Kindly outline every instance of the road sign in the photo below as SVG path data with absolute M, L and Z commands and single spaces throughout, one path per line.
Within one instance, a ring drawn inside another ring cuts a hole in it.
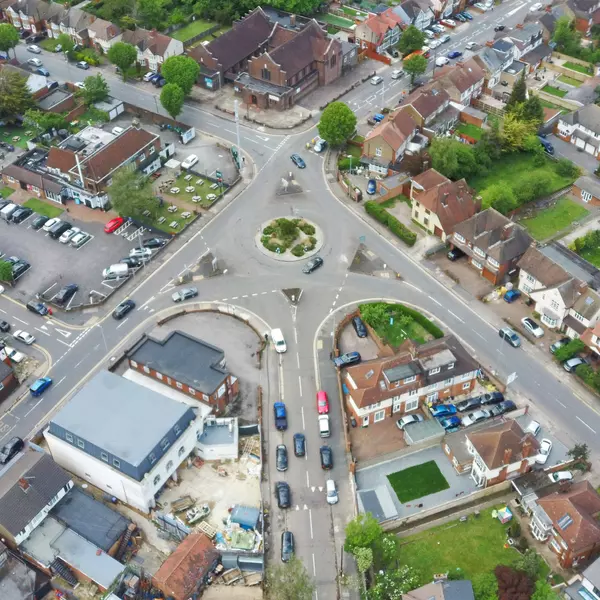
M 362 243 L 364 243 L 366 240 L 366 236 L 363 235 L 359 237 L 359 241 Z

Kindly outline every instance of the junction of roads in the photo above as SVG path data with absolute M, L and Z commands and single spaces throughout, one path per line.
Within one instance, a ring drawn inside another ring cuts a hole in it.
M 497 331 L 502 322 L 485 311 L 482 304 L 445 286 L 434 273 L 370 226 L 360 205 L 352 205 L 337 196 L 326 175 L 324 156 L 306 150 L 307 143 L 316 135 L 315 127 L 299 132 L 284 133 L 240 125 L 240 143 L 246 158 L 241 191 L 231 190 L 216 213 L 203 216 L 191 234 L 184 234 L 168 246 L 158 263 L 124 289 L 137 306 L 124 320 L 114 321 L 110 312 L 125 295 L 118 292 L 99 313 L 85 316 L 81 323 L 51 318 L 43 321 L 6 296 L 0 297 L 0 317 L 37 335 L 35 350 L 44 354 L 54 384 L 40 399 L 24 395 L 0 420 L 0 444 L 10 436 L 28 437 L 40 430 L 54 412 L 100 369 L 106 368 L 143 333 L 152 330 L 158 320 L 173 311 L 173 280 L 209 251 L 225 273 L 200 281 L 198 301 L 185 308 L 213 308 L 245 316 L 262 333 L 280 327 L 289 347 L 284 355 L 268 351 L 260 377 L 264 391 L 264 428 L 269 456 L 264 498 L 272 507 L 273 550 L 279 551 L 278 533 L 285 527 L 295 533 L 297 553 L 316 582 L 316 596 L 322 600 L 338 598 L 337 575 L 345 567 L 342 549 L 345 523 L 355 515 L 343 437 L 343 417 L 339 401 L 336 373 L 330 359 L 335 324 L 361 302 L 384 299 L 412 305 L 435 320 L 445 331 L 454 333 L 481 363 L 490 366 L 504 379 L 513 372 L 518 375 L 510 389 L 544 412 L 549 421 L 575 441 L 588 444 L 595 457 L 600 450 L 600 415 L 570 387 L 568 377 L 554 368 L 537 349 L 525 342 L 519 351 L 501 343 Z M 280 216 L 305 218 L 321 227 L 323 266 L 310 275 L 302 274 L 302 262 L 287 262 L 266 255 L 256 247 L 256 233 L 265 222 Z M 467 41 L 485 43 L 496 24 L 514 25 L 522 21 L 531 4 L 518 0 L 510 0 L 461 28 L 453 37 L 452 45 L 462 50 Z M 315 393 L 322 388 L 330 397 L 334 469 L 326 476 L 320 466 Z M 201 105 L 186 105 L 180 121 L 236 145 L 236 124 L 204 110 Z M 107 74 L 113 96 L 155 112 L 159 107 L 154 87 L 129 84 Z M 355 272 L 349 268 L 361 242 L 400 276 L 389 280 Z M 281 475 L 274 468 L 275 445 L 284 443 L 291 449 L 294 432 L 306 434 L 308 452 L 305 458 L 290 457 L 290 469 Z M 362 85 L 343 98 L 361 119 L 380 108 L 372 86 Z M 74 81 L 79 77 L 60 56 L 44 56 L 45 64 L 57 79 Z M 276 480 L 287 480 L 292 491 L 292 509 L 277 510 L 273 489 Z M 275 431 L 270 406 L 279 399 L 287 403 L 289 427 L 286 432 Z M 406 80 L 391 88 L 390 66 L 377 71 L 386 80 L 385 101 L 389 106 L 406 88 Z M 338 483 L 340 503 L 331 507 L 325 502 L 324 480 L 331 477 Z M 282 179 L 292 172 L 302 191 L 294 194 L 278 195 Z M 281 290 L 300 287 L 303 296 L 295 306 Z M 289 159 L 295 151 L 303 156 L 307 167 L 300 171 Z M 26 59 L 25 47 L 17 47 L 17 56 Z

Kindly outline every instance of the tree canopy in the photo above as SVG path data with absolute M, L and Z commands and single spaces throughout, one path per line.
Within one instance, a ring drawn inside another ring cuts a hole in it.
M 15 27 L 8 23 L 2 23 L 0 26 L 0 51 L 8 53 L 8 51 L 16 47 L 20 40 L 18 31 Z
M 423 32 L 413 25 L 409 25 L 404 31 L 401 36 L 397 46 L 399 51 L 404 55 L 406 55 L 416 50 L 420 50 L 425 43 L 425 35 Z
M 343 102 L 336 101 L 328 105 L 323 112 L 319 123 L 317 126 L 320 136 L 332 147 L 338 147 L 344 144 L 352 135 L 356 131 L 357 118 L 353 111 Z
M 497 579 L 494 573 L 484 572 L 476 575 L 471 579 L 475 600 L 498 600 L 498 584 Z
M 165 0 L 137 0 L 135 7 L 135 11 L 139 20 L 143 26 L 149 29 L 162 29 L 163 22 L 166 14 L 169 12 L 165 10 Z
M 403 62 L 403 67 L 404 71 L 410 75 L 410 81 L 411 85 L 414 83 L 415 79 L 418 75 L 422 74 L 426 71 L 427 65 L 427 60 L 424 56 L 420 55 L 416 55 Z
M 357 548 L 363 548 L 372 547 L 378 538 L 382 535 L 383 531 L 379 523 L 371 513 L 361 513 L 347 524 L 345 532 L 346 536 L 344 547 L 347 552 L 352 552 Z
M 27 86 L 27 80 L 18 73 L 7 69 L 0 70 L 0 118 L 13 118 L 18 115 L 22 114 L 34 104 L 32 96 Z
M 507 113 L 503 121 L 502 132 L 503 147 L 507 150 L 512 151 L 517 151 L 524 150 L 529 136 L 536 135 L 538 127 L 535 122 L 521 119 L 518 114 L 512 113 Z
M 367 594 L 368 600 L 400 600 L 404 594 L 418 587 L 419 583 L 419 577 L 417 573 L 413 568 L 406 565 L 403 565 L 397 569 L 380 570 L 376 575 L 374 584 L 369 589 Z
M 80 89 L 80 94 L 84 100 L 84 102 L 88 105 L 105 100 L 109 95 L 109 88 L 108 84 L 101 74 L 85 77 L 84 84 L 84 88 Z
M 140 217 L 146 209 L 154 216 L 158 210 L 158 200 L 153 198 L 151 186 L 147 177 L 140 173 L 127 168 L 122 168 L 114 175 L 112 183 L 108 189 L 109 198 L 114 209 L 119 215 L 127 217 Z
M 29 109 L 23 114 L 25 126 L 31 127 L 37 130 L 38 134 L 42 134 L 53 129 L 57 129 L 57 130 L 65 128 L 67 124 L 64 116 L 60 114 L 42 111 L 35 109 Z
M 61 52 L 69 54 L 73 52 L 75 44 L 73 40 L 69 35 L 65 33 L 60 33 L 56 40 L 61 47 Z
M 137 49 L 132 45 L 122 42 L 117 42 L 110 47 L 107 54 L 109 61 L 121 69 L 123 80 L 125 80 L 127 76 L 127 71 L 135 62 L 137 58 Z
M 169 57 L 165 60 L 161 68 L 161 73 L 168 84 L 174 84 L 179 86 L 183 91 L 186 96 L 190 93 L 200 71 L 200 65 L 193 59 L 183 55 Z
M 0 260 L 0 281 L 7 282 L 13 282 L 13 275 L 12 264 L 3 260 Z
M 271 600 L 312 600 L 315 587 L 314 581 L 308 574 L 301 560 L 294 555 L 287 563 L 275 563 L 267 569 L 266 578 L 266 585 L 267 597 Z
M 163 107 L 174 120 L 181 113 L 183 106 L 185 97 L 184 92 L 181 87 L 173 83 L 166 83 L 161 91 L 160 102 Z
M 525 70 L 523 69 L 520 76 L 514 84 L 510 97 L 506 105 L 506 110 L 509 110 L 517 105 L 525 102 L 527 98 L 527 91 L 525 77 Z
M 450 179 L 457 180 L 464 177 L 466 178 L 477 173 L 478 168 L 473 147 L 450 138 L 434 138 L 429 151 L 432 161 L 432 167 Z

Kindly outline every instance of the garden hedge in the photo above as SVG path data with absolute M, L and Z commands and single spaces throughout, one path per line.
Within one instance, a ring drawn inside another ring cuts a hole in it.
M 409 229 L 395 217 L 379 204 L 373 201 L 367 201 L 364 206 L 367 213 L 381 223 L 388 227 L 388 229 L 408 245 L 412 247 L 415 243 L 417 238 L 416 234 Z

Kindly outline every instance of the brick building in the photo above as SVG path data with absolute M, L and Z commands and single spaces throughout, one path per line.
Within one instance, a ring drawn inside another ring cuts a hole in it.
M 18 386 L 18 381 L 16 377 L 10 360 L 6 354 L 2 345 L 0 345 L 0 403 L 6 399 Z

